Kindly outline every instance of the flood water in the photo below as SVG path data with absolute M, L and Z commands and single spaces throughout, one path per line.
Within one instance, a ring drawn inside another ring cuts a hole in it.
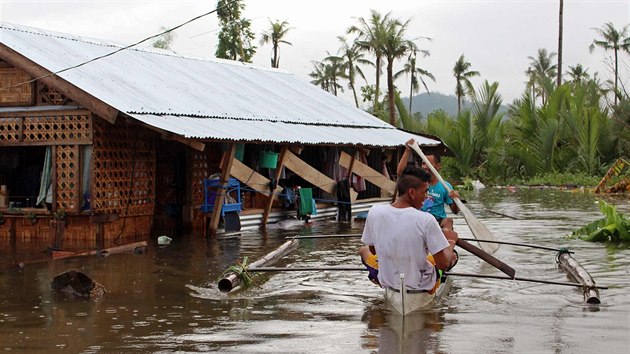
M 146 254 L 118 254 L 103 258 L 76 258 L 14 266 L 30 257 L 26 249 L 39 253 L 47 244 L 18 244 L 16 250 L 4 239 L 0 245 L 0 350 L 9 352 L 124 353 L 210 352 L 285 353 L 493 353 L 630 353 L 630 245 L 605 245 L 563 238 L 572 230 L 600 216 L 593 195 L 555 190 L 520 190 L 490 189 L 465 196 L 469 207 L 500 240 L 569 248 L 575 252 L 574 256 L 591 274 L 598 284 L 612 286 L 601 292 L 601 306 L 585 305 L 580 291 L 573 288 L 498 280 L 454 278 L 450 292 L 431 309 L 410 315 L 403 320 L 384 305 L 380 290 L 368 281 L 365 272 L 300 272 L 265 274 L 259 281 L 259 287 L 228 296 L 218 291 L 216 281 L 225 268 L 246 256 L 256 259 L 285 242 L 285 237 L 300 234 L 361 233 L 362 223 L 345 224 L 317 221 L 312 227 L 270 232 L 266 237 L 254 232 L 208 240 L 195 236 L 176 238 L 170 246 L 158 247 L 154 239 Z M 304 240 L 298 250 L 279 262 L 276 266 L 304 266 L 361 265 L 355 253 L 360 245 L 359 238 Z M 502 245 L 495 255 L 515 268 L 518 276 L 563 281 L 569 280 L 557 267 L 554 252 Z M 51 292 L 49 284 L 55 275 L 70 269 L 82 271 L 104 285 L 110 291 L 100 300 L 73 300 Z M 499 272 L 461 249 L 457 272 L 495 274 Z M 455 226 L 461 237 L 472 237 L 461 217 L 456 217 Z M 626 213 L 630 213 L 630 203 L 627 199 L 608 199 Z M 520 218 L 516 220 L 497 215 L 492 211 Z

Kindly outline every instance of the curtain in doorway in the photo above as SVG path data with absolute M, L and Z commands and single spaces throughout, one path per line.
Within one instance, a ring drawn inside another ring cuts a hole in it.
M 38 196 L 36 205 L 44 205 L 43 202 L 52 203 L 52 190 L 51 186 L 52 180 L 51 176 L 52 162 L 52 146 L 47 146 L 45 154 L 44 162 L 41 175 L 39 195 Z

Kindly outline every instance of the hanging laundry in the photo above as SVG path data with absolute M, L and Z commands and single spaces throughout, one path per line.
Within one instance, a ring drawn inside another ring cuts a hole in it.
M 337 183 L 337 196 L 338 204 L 337 202 L 338 210 L 338 221 L 351 221 L 351 206 L 350 187 L 350 183 L 348 178 L 342 180 Z
M 298 213 L 300 217 L 304 217 L 309 215 L 312 213 L 314 201 L 313 200 L 312 188 L 299 188 L 299 206 Z

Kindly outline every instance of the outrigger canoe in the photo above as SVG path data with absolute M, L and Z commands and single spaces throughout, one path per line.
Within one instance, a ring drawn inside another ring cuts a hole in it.
M 436 300 L 444 296 L 448 293 L 452 279 L 450 277 L 446 277 L 446 279 L 432 295 L 425 291 L 409 290 L 403 290 L 404 286 L 404 274 L 401 274 L 401 289 L 384 288 L 384 294 L 385 300 L 388 305 L 392 307 L 400 314 L 404 316 L 414 311 L 431 308 Z

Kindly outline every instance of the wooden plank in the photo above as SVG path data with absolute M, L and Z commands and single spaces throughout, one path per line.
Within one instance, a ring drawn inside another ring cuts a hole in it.
M 179 134 L 164 132 L 162 129 L 158 130 L 162 133 L 162 139 L 166 140 L 170 140 L 179 142 L 196 150 L 202 152 L 205 150 L 205 143 L 179 135 Z M 147 124 L 147 127 L 151 129 L 156 130 L 156 129 Z
M 336 186 L 337 182 L 306 163 L 297 156 L 292 151 L 287 151 L 286 156 L 285 167 L 289 169 L 313 185 L 314 187 L 319 188 L 330 194 L 335 194 Z
M 55 75 L 43 77 L 52 73 L 43 67 L 3 44 L 0 42 L 0 57 L 13 66 L 23 70 L 34 78 L 41 77 L 40 81 L 46 85 L 59 90 L 62 94 L 85 107 L 102 118 L 113 124 L 118 116 L 118 110 L 106 104 L 100 100 L 70 83 Z
M 287 146 L 283 146 L 280 154 L 277 166 L 275 172 L 275 179 L 276 183 L 280 178 L 284 164 L 286 155 L 288 148 Z M 274 193 L 269 196 L 265 209 L 263 213 L 263 218 L 261 224 L 262 228 L 266 228 L 267 221 L 274 201 L 276 199 L 277 193 Z
M 217 230 L 220 216 L 226 193 L 226 188 L 230 175 L 230 171 L 235 160 L 236 144 L 232 143 L 224 154 L 223 162 L 221 166 L 220 186 L 217 193 L 210 221 L 210 233 L 215 234 Z
M 364 178 L 368 181 L 382 189 L 390 193 L 394 193 L 396 183 L 392 181 L 367 165 L 358 160 L 354 162 L 353 169 L 353 173 L 354 173 Z M 345 168 L 349 168 L 352 162 L 352 158 L 348 153 L 342 152 L 339 160 L 339 164 Z
M 253 189 L 257 192 L 262 194 L 266 196 L 270 195 L 269 185 L 271 181 L 262 175 L 258 173 L 240 161 L 235 159 L 233 163 L 232 169 L 230 175 Z M 273 193 L 281 193 L 282 188 L 277 186 Z

